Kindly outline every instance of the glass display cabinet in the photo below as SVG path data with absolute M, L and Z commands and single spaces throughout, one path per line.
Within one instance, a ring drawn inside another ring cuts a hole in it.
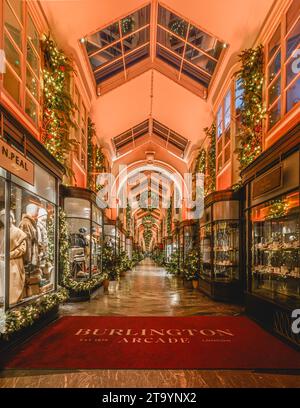
M 55 298 L 55 292 L 59 290 L 57 278 L 59 262 L 58 249 L 58 219 L 59 197 L 58 190 L 64 174 L 64 167 L 53 158 L 42 144 L 10 114 L 0 104 L 0 332 L 4 335 L 11 324 L 7 318 L 9 313 L 13 313 L 19 316 L 14 332 L 10 335 L 17 340 L 19 335 L 25 337 L 32 334 L 39 327 L 57 318 L 58 304 L 54 301 L 47 313 L 31 313 L 31 321 L 24 330 L 23 311 L 31 305 L 38 308 L 46 300 L 51 297 Z M 0 343 L 4 341 L 1 335 Z
M 214 272 L 214 279 L 218 281 L 231 281 L 239 279 L 239 221 L 216 221 L 213 226 L 213 238 L 214 246 L 213 250 L 214 254 L 213 258 Z
M 103 214 L 101 209 L 97 206 L 96 195 L 91 191 L 86 189 L 74 187 L 61 187 L 62 203 L 67 222 L 69 235 L 69 259 L 72 278 L 79 281 L 86 281 L 96 276 L 102 272 L 102 259 L 103 229 Z
M 300 348 L 300 337 L 291 330 L 293 322 L 292 311 L 300 308 L 300 227 L 299 188 L 299 164 L 300 160 L 299 143 L 299 125 L 272 146 L 263 153 L 260 159 L 255 161 L 252 166 L 245 170 L 242 175 L 245 186 L 246 206 L 245 210 L 246 228 L 246 291 L 245 296 L 246 312 L 256 320 L 268 330 L 275 333 Z
M 207 294 L 216 300 L 229 301 L 240 301 L 242 293 L 240 253 L 240 203 L 239 194 L 231 190 L 226 190 L 210 194 L 206 199 L 204 213 L 200 225 L 200 258 L 201 262 L 200 275 L 200 288 Z
M 296 191 L 254 207 L 251 211 L 252 237 L 252 271 L 251 288 L 253 293 L 261 294 L 263 296 L 275 300 L 294 303 L 300 300 L 300 258 L 299 239 L 300 229 L 299 192 Z

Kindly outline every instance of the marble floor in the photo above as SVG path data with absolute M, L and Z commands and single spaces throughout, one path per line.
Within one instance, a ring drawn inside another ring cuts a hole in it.
M 191 387 L 202 388 L 213 387 L 230 388 L 237 387 L 250 388 L 287 387 L 300 388 L 300 372 L 289 372 L 233 370 L 67 370 L 21 370 L 5 370 L 0 373 L 0 388 L 17 387 L 15 388 L 36 387 L 54 388 L 58 387 L 91 388 L 95 387 L 108 388 L 126 388 L 130 387 L 147 388 L 171 388 L 175 387 L 182 388 Z M 164 269 L 156 267 L 150 260 L 145 260 L 118 282 L 110 283 L 109 293 L 104 294 L 102 289 L 98 290 L 89 302 L 68 303 L 61 308 L 61 315 L 80 315 L 84 316 L 93 315 L 129 316 L 181 316 L 204 315 L 238 315 L 243 313 L 243 307 L 213 301 L 197 290 L 185 287 L 181 281 L 167 275 Z
M 103 294 L 102 288 L 94 295 L 90 302 L 66 304 L 61 309 L 62 315 L 100 315 L 123 316 L 181 316 L 204 315 L 237 315 L 243 313 L 243 308 L 237 305 L 233 305 L 216 302 L 210 299 L 197 290 L 185 287 L 181 279 L 175 278 L 167 274 L 165 270 L 156 266 L 151 260 L 146 259 L 133 270 L 128 272 L 120 281 L 110 282 L 109 290 L 109 294 Z

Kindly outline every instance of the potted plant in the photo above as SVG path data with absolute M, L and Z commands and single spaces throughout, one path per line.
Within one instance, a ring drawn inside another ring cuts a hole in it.
M 109 283 L 111 280 L 115 280 L 116 270 L 115 266 L 114 251 L 112 245 L 109 244 L 111 243 L 105 242 L 102 248 L 102 270 L 104 274 L 105 278 L 103 281 L 104 292 L 108 292 Z
M 191 282 L 193 289 L 197 289 L 199 285 L 199 255 L 197 250 L 195 249 L 191 249 L 193 250 L 189 251 L 186 257 L 186 262 L 185 260 L 183 271 L 184 275 L 183 276 L 185 281 L 190 282 Z

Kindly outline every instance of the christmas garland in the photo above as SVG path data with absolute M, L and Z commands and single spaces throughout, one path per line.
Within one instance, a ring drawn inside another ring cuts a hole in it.
M 201 149 L 197 157 L 195 167 L 195 173 L 199 173 L 204 174 L 206 173 L 206 153 L 205 149 Z
M 4 330 L 0 334 L 0 338 L 8 340 L 11 335 L 16 332 L 27 327 L 32 326 L 35 322 L 52 309 L 60 304 L 65 302 L 68 298 L 68 292 L 65 288 L 61 288 L 56 292 L 45 295 L 40 297 L 40 298 L 26 306 L 11 310 L 5 313 L 5 317 Z
M 179 261 L 180 257 L 179 252 L 178 250 L 174 251 L 173 251 L 170 257 L 170 259 L 166 264 L 166 270 L 169 274 L 174 275 L 179 275 L 180 271 L 179 266 Z
M 172 232 L 172 202 L 172 198 L 171 196 L 170 203 L 170 204 L 167 210 L 167 217 L 166 221 L 167 225 L 167 235 L 170 236 Z
M 41 47 L 43 54 L 43 62 L 44 66 L 42 71 L 43 81 L 43 106 L 42 129 L 42 140 L 45 146 L 54 157 L 65 167 L 67 174 L 71 175 L 72 171 L 68 164 L 69 153 L 73 150 L 77 142 L 70 138 L 70 128 L 75 126 L 73 119 L 73 115 L 75 107 L 69 90 L 67 84 L 69 79 L 70 73 L 74 72 L 72 65 L 70 61 L 63 52 L 58 49 L 54 41 L 50 39 L 50 35 L 41 41 Z
M 98 146 L 93 142 L 96 136 L 96 132 L 95 125 L 89 117 L 88 119 L 88 138 L 87 142 L 88 146 L 88 154 L 87 177 L 87 182 L 88 188 L 96 192 L 97 192 L 104 186 L 96 184 L 96 173 L 101 173 L 105 171 L 105 157 L 102 151 L 102 148 Z
M 197 249 L 192 249 L 187 255 L 184 264 L 183 271 L 183 275 L 185 279 L 189 281 L 192 280 L 197 280 L 199 277 L 199 255 Z
M 263 45 L 257 47 L 244 50 L 240 55 L 240 59 L 242 67 L 238 74 L 238 78 L 241 80 L 243 89 L 243 103 L 241 109 L 241 124 L 238 135 L 239 146 L 237 150 L 241 170 L 248 166 L 262 152 L 262 121 L 266 113 L 266 110 L 263 103 L 264 64 L 264 58 Z
M 216 125 L 212 124 L 210 128 L 205 128 L 204 131 L 209 139 L 209 145 L 207 154 L 208 158 L 207 163 L 207 176 L 205 179 L 205 195 L 215 191 L 216 189 Z
M 63 286 L 68 289 L 76 293 L 85 292 L 92 290 L 103 282 L 103 280 L 107 279 L 107 274 L 105 273 L 97 274 L 97 276 L 88 279 L 84 281 L 78 281 L 73 278 L 71 274 L 70 266 L 69 253 L 69 233 L 66 218 L 64 211 L 60 208 L 59 217 L 59 228 L 60 234 L 59 241 L 60 263 L 60 268 L 62 275 L 61 281 Z
M 131 207 L 129 203 L 127 203 L 126 210 L 126 234 L 128 238 L 131 234 Z

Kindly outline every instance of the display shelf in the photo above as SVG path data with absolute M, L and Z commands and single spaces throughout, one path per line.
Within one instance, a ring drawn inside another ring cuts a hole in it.
M 292 192 L 292 193 L 282 196 L 255 207 L 251 210 L 252 232 L 252 291 L 255 293 L 263 289 L 265 296 L 273 298 L 275 294 L 279 294 L 285 297 L 297 297 L 300 293 L 300 287 L 299 232 L 300 228 L 299 219 L 299 192 Z

